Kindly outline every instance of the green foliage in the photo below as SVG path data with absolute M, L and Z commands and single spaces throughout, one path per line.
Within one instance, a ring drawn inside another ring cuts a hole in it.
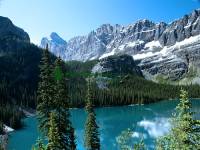
M 56 91 L 54 95 L 53 107 L 53 111 L 54 111 L 56 116 L 58 128 L 58 132 L 60 136 L 61 139 L 59 144 L 62 149 L 69 150 L 73 147 L 73 149 L 76 149 L 75 144 L 75 139 L 72 125 L 70 120 L 69 119 L 70 115 L 69 110 L 69 99 L 67 95 L 68 91 L 67 90 L 66 84 L 66 80 L 64 77 L 64 67 L 61 59 L 59 57 L 56 61 L 55 66 L 54 73 L 55 71 L 55 76 L 54 91 Z
M 116 75 L 108 73 L 102 74 L 95 74 L 94 77 L 110 77 L 106 83 L 107 87 L 102 89 L 98 87 L 96 83 L 91 85 L 91 90 L 94 95 L 94 99 L 93 104 L 96 106 L 113 106 L 120 105 L 139 104 L 144 103 L 146 104 L 166 99 L 178 99 L 179 95 L 179 92 L 182 87 L 187 90 L 190 94 L 189 96 L 193 98 L 198 98 L 200 94 L 200 86 L 198 85 L 178 86 L 180 85 L 170 85 L 167 81 L 163 79 L 163 84 L 157 83 L 147 80 L 142 77 L 135 74 L 126 74 Z M 80 62 L 75 61 L 66 63 L 67 73 L 64 75 L 68 77 L 68 83 L 70 107 L 84 107 L 84 103 L 86 98 L 87 92 L 87 83 L 86 78 L 92 76 L 91 71 L 92 68 L 97 61 Z M 106 81 L 101 81 L 104 82 Z
M 57 120 L 56 114 L 52 112 L 50 115 L 50 119 L 49 126 L 50 127 L 48 133 L 48 139 L 47 150 L 59 150 L 63 149 L 61 144 L 60 146 L 61 141 L 62 143 L 62 138 L 60 134 L 59 133 L 58 125 Z
M 197 76 L 198 74 L 198 70 L 197 72 L 198 69 L 193 66 L 190 66 L 188 71 L 186 75 L 186 78 L 193 78 Z
M 0 63 L 0 120 L 5 124 L 11 127 L 17 129 L 23 126 L 21 119 L 23 118 L 23 114 L 19 108 L 22 107 L 35 107 L 36 93 L 35 93 L 37 85 L 39 71 L 38 66 L 41 55 L 41 51 L 38 47 L 26 42 L 21 42 L 17 40 L 4 38 L 4 39 L 0 38 L 0 56 L 1 54 Z
M 173 149 L 180 150 L 188 150 L 192 149 L 197 150 L 195 149 L 200 149 L 200 121 L 198 120 L 193 119 L 194 112 L 191 112 L 191 104 L 188 98 L 188 94 L 186 91 L 182 90 L 181 91 L 180 98 L 180 102 L 176 108 L 176 112 L 171 120 L 172 128 L 169 134 L 168 135 L 163 137 L 158 140 L 157 149 L 160 150 L 175 150 Z
M 42 139 L 39 138 L 37 141 L 37 142 L 35 146 L 33 146 L 32 150 L 46 150 L 46 147 L 43 142 Z
M 87 117 L 85 125 L 85 135 L 84 140 L 85 148 L 88 150 L 100 150 L 100 142 L 98 128 L 99 128 L 96 122 L 96 116 L 94 111 L 93 106 L 91 99 L 92 99 L 91 90 L 90 91 L 91 87 L 91 82 L 89 78 L 88 81 L 88 88 L 87 95 L 86 104 L 85 108 L 87 112 Z
M 44 55 L 42 59 L 42 63 L 40 67 L 41 72 L 40 77 L 41 79 L 39 83 L 38 94 L 38 102 L 37 109 L 39 121 L 39 126 L 42 131 L 48 136 L 49 144 L 48 142 L 47 149 L 50 150 L 60 150 L 58 149 L 67 150 L 75 150 L 76 148 L 74 132 L 71 122 L 69 119 L 70 115 L 69 110 L 69 99 L 67 95 L 68 91 L 66 84 L 66 79 L 64 75 L 64 66 L 62 61 L 59 57 L 55 62 L 54 67 L 53 69 L 50 60 L 48 49 L 44 50 Z
M 23 126 L 23 122 L 21 120 L 24 116 L 23 112 L 20 110 L 19 109 L 17 106 L 14 106 L 10 104 L 5 103 L 7 104 L 5 104 L 2 106 L 0 106 L 0 121 L 1 119 L 3 123 L 15 129 L 18 129 L 22 127 Z
M 162 75 L 157 75 L 155 78 L 156 82 L 160 83 L 161 84 L 169 84 L 171 82 L 167 79 L 168 78 Z
M 74 129 L 75 128 L 71 127 L 69 139 L 70 139 L 70 150 L 76 150 L 76 141 Z
M 145 145 L 143 140 L 140 141 L 140 142 L 134 145 L 134 150 L 146 150 L 147 149 Z
M 133 133 L 131 130 L 132 129 L 128 129 L 124 131 L 122 131 L 122 132 L 116 139 L 119 146 L 119 149 L 122 150 L 131 150 L 132 149 L 130 145 L 130 140 Z
M 61 67 L 56 66 L 54 72 L 55 79 L 56 81 L 63 80 L 61 79 L 65 77 L 64 76 L 60 68 Z
M 46 50 L 44 50 L 41 62 L 40 69 L 40 81 L 38 85 L 37 105 L 37 109 L 39 125 L 39 129 L 46 135 L 48 133 L 49 127 L 49 121 L 50 113 L 53 108 L 52 109 L 53 103 L 53 96 L 54 92 L 53 85 L 53 72 L 51 63 L 50 54 L 47 46 Z
M 23 43 L 15 41 L 11 41 L 7 42 L 7 44 L 0 40 L 0 52 L 1 56 L 0 63 L 0 80 L 1 78 L 0 87 L 0 92 L 1 100 L 15 105 L 22 105 L 27 107 L 30 106 L 34 107 L 35 105 L 35 92 L 37 85 L 39 71 L 38 66 L 41 54 L 41 53 L 40 49 L 33 45 L 27 43 Z
M 134 144 L 133 146 L 131 145 L 132 141 L 133 130 L 132 132 L 131 129 L 128 128 L 127 130 L 123 131 L 122 132 L 116 139 L 119 146 L 119 149 L 122 150 L 146 150 L 146 147 L 143 140 L 142 140 L 138 143 Z

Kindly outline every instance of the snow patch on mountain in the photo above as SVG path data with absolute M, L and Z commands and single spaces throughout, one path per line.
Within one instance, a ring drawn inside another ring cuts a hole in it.
M 191 45 L 197 42 L 200 42 L 200 35 L 196 35 L 198 36 L 194 36 L 186 39 L 180 42 L 176 42 L 176 44 L 172 46 L 166 46 L 162 47 L 160 43 L 158 42 L 160 41 L 153 41 L 146 44 L 145 45 L 144 49 L 139 53 L 135 55 L 133 55 L 133 57 L 135 60 L 139 60 L 159 55 L 159 59 L 160 61 L 163 60 L 162 57 L 166 57 L 169 56 L 170 58 L 174 58 L 173 54 L 172 54 L 174 50 L 181 50 L 181 47 Z M 159 51 L 154 52 L 155 48 L 161 48 L 161 50 Z
M 115 55 L 116 48 L 114 48 L 111 52 L 103 54 L 99 59 L 101 59 L 111 56 Z
M 135 41 L 127 43 L 127 47 L 135 47 L 136 46 L 144 43 L 144 41 L 136 40 L 138 41 Z
M 162 46 L 159 41 L 152 41 L 147 43 L 146 43 L 144 48 L 147 49 L 153 50 L 155 48 L 159 48 L 160 47 L 161 49 Z
M 72 39 L 65 43 L 62 39 L 55 37 L 50 39 L 44 38 L 41 43 L 41 47 L 45 47 L 48 43 L 50 46 L 50 51 L 61 58 L 66 61 L 72 60 L 85 61 L 97 59 L 102 59 L 114 55 L 121 55 L 126 54 L 132 56 L 135 60 L 139 60 L 139 65 L 143 71 L 151 76 L 163 75 L 171 77 L 172 75 L 174 80 L 183 77 L 187 73 L 189 68 L 189 63 L 196 66 L 194 67 L 199 67 L 200 65 L 200 10 L 194 10 L 192 13 L 187 15 L 168 24 L 163 22 L 155 23 L 147 19 L 138 21 L 127 26 L 105 24 L 94 30 L 87 35 L 83 36 L 78 36 Z
M 134 60 L 140 60 L 146 58 L 151 57 L 155 55 L 156 55 L 156 53 L 150 52 L 145 52 L 143 53 L 138 54 L 134 55 L 133 56 Z

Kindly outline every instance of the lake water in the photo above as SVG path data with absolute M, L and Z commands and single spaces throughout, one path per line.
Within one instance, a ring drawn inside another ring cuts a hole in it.
M 149 149 L 153 149 L 155 140 L 158 137 L 163 135 L 167 133 L 170 127 L 168 119 L 179 101 L 172 100 L 174 101 L 164 101 L 152 104 L 139 106 L 140 105 L 130 106 L 114 107 L 98 108 L 96 109 L 97 119 L 98 124 L 100 128 L 102 150 L 117 150 L 116 138 L 124 129 L 130 128 L 134 131 L 133 138 L 135 142 L 139 141 L 143 137 L 145 143 Z M 35 117 L 31 117 L 24 120 L 25 126 L 23 129 L 10 133 L 8 149 L 11 150 L 31 150 L 32 145 L 33 145 L 38 137 L 37 125 L 37 121 Z M 84 130 L 84 126 L 86 115 L 85 111 L 82 109 L 74 109 L 70 111 L 72 116 L 71 119 L 74 127 L 76 131 L 78 150 L 84 150 L 83 145 Z M 194 117 L 200 118 L 200 100 L 193 100 L 193 111 L 197 112 L 197 115 Z

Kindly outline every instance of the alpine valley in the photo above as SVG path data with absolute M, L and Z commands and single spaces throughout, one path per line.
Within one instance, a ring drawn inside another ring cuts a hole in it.
M 85 101 L 87 93 L 87 79 L 92 76 L 91 90 L 93 103 L 95 107 L 112 106 L 118 106 L 134 104 L 147 104 L 164 100 L 179 98 L 179 91 L 183 88 L 188 91 L 190 98 L 199 98 L 200 90 L 200 10 L 195 10 L 190 14 L 186 15 L 180 19 L 168 24 L 163 22 L 157 23 L 147 20 L 141 20 L 127 26 L 105 24 L 85 36 L 79 36 L 66 41 L 54 32 L 47 38 L 43 38 L 39 47 L 30 42 L 30 37 L 24 30 L 14 25 L 10 19 L 5 17 L 0 17 L 0 134 L 7 135 L 9 127 L 16 129 L 23 127 L 23 123 L 22 119 L 26 116 L 30 116 L 31 112 L 35 112 L 36 106 L 37 92 L 41 66 L 42 55 L 45 51 L 44 49 L 50 50 L 50 66 L 55 66 L 54 61 L 60 57 L 64 67 L 64 74 L 67 80 L 62 81 L 66 83 L 68 92 L 66 94 L 69 98 L 69 107 L 81 108 L 85 106 Z M 0 135 L 0 145 L 3 138 Z M 2 146 L 6 146 L 5 139 Z

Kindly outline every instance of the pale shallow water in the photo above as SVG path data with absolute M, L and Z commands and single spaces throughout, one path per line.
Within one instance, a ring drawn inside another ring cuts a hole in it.
M 174 101 L 164 101 L 152 104 L 139 106 L 140 105 L 130 106 L 112 107 L 98 108 L 96 109 L 97 119 L 100 129 L 102 150 L 116 150 L 118 149 L 116 141 L 116 137 L 125 129 L 130 128 L 134 131 L 133 137 L 133 141 L 137 142 L 143 137 L 145 143 L 149 149 L 153 149 L 156 138 L 165 134 L 169 131 L 170 125 L 168 119 L 176 106 L 178 101 L 172 100 Z M 23 129 L 10 133 L 8 149 L 11 150 L 31 150 L 32 145 L 33 145 L 38 137 L 37 125 L 37 121 L 35 117 L 32 117 L 24 119 L 25 126 Z M 70 111 L 72 115 L 71 119 L 74 127 L 76 131 L 78 150 L 84 150 L 83 144 L 84 130 L 84 125 L 86 114 L 83 109 L 74 109 Z M 200 100 L 193 100 L 193 111 L 197 112 L 196 117 L 200 118 Z

